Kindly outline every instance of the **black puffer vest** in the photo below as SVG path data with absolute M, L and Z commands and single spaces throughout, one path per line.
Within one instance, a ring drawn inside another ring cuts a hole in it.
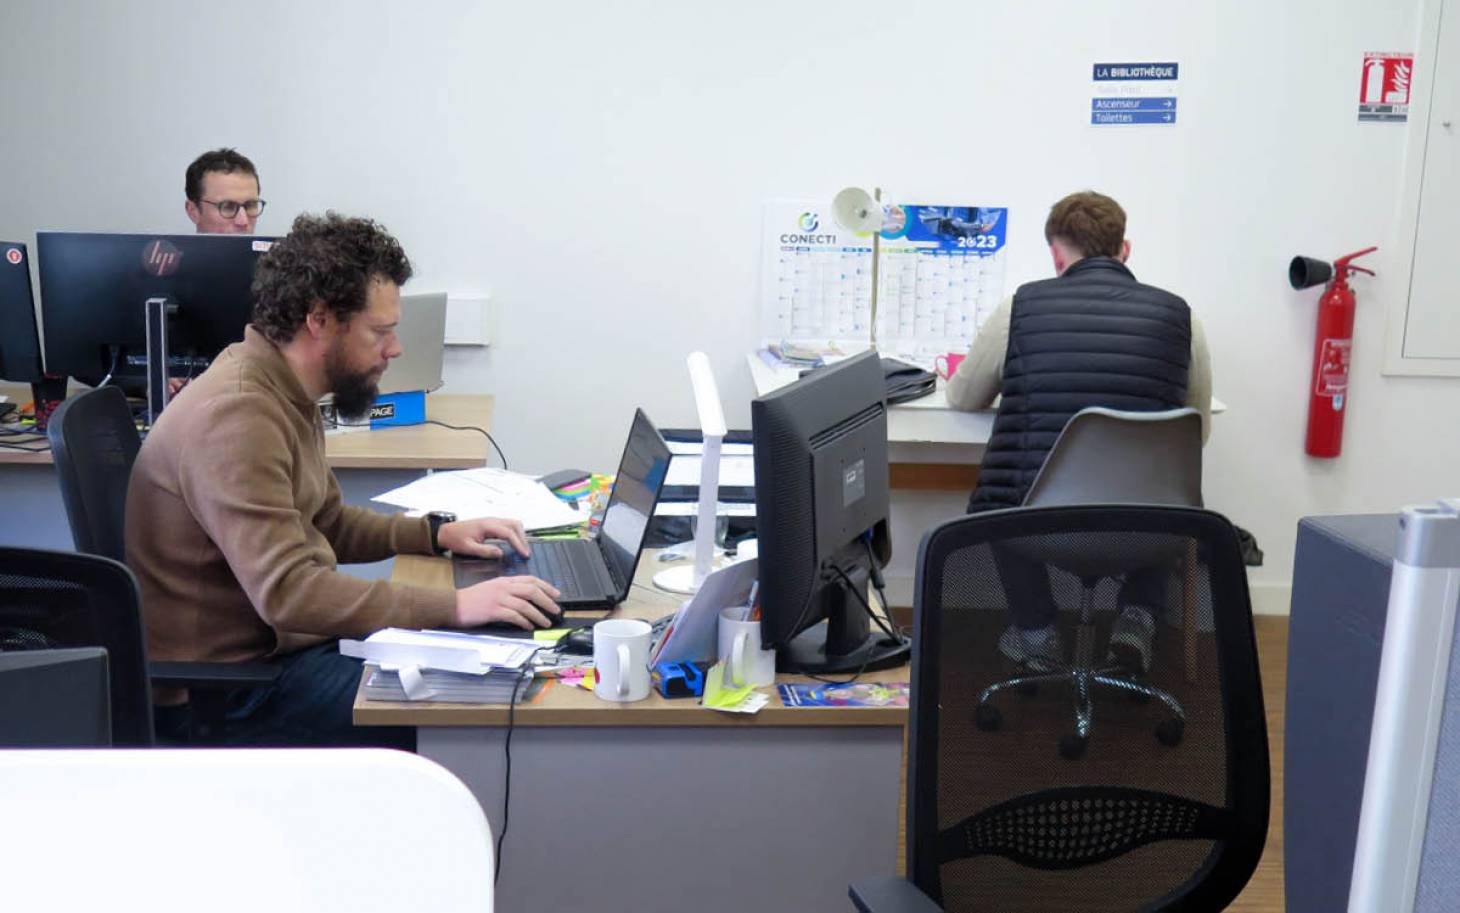
M 1076 261 L 1061 277 L 1022 285 L 1013 298 L 1008 347 L 1003 368 L 1002 399 L 969 506 L 970 512 L 1020 506 L 1063 427 L 1077 411 L 1094 406 L 1134 411 L 1156 411 L 1182 407 L 1186 397 L 1191 339 L 1189 306 L 1178 296 L 1138 282 L 1122 263 L 1106 256 Z

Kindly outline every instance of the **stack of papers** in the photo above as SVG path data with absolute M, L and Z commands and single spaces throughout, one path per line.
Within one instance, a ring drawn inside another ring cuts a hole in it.
M 428 700 L 438 702 L 486 704 L 506 704 L 514 702 L 514 688 L 518 703 L 527 696 L 531 682 L 517 672 L 474 675 L 425 669 L 420 671 L 420 682 L 429 695 L 413 699 L 407 692 L 398 669 L 368 665 L 364 693 L 369 700 L 393 701 Z
M 529 663 L 539 647 L 533 641 L 442 631 L 413 631 L 389 627 L 362 641 L 341 640 L 340 652 L 367 662 L 366 697 L 373 700 L 479 703 L 510 703 L 515 691 L 519 700 L 524 696 L 532 673 Z
M 580 528 L 589 518 L 562 501 L 533 477 L 496 468 L 433 472 L 404 486 L 377 495 L 373 500 L 418 512 L 447 511 L 464 520 L 485 517 L 519 519 L 529 532 L 539 533 Z

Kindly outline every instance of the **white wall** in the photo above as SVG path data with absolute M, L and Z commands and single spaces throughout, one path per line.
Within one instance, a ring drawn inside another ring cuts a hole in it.
M 7 0 L 0 16 L 0 238 L 29 238 L 37 228 L 184 230 L 182 170 L 201 149 L 234 144 L 258 162 L 269 207 L 258 230 L 282 233 L 294 212 L 327 208 L 376 217 L 400 237 L 418 266 L 417 291 L 491 292 L 501 316 L 491 349 L 452 352 L 448 388 L 498 394 L 495 430 L 517 468 L 612 467 L 634 404 L 665 425 L 693 422 L 682 357 L 697 346 L 711 354 L 733 425 L 748 424 L 749 381 L 741 355 L 755 340 L 761 201 L 772 196 L 829 196 L 845 184 L 879 184 L 898 198 L 1010 206 L 1009 284 L 1048 274 L 1040 227 L 1050 202 L 1069 191 L 1091 186 L 1118 197 L 1130 212 L 1136 274 L 1185 294 L 1207 324 L 1220 396 L 1230 404 L 1208 446 L 1208 501 L 1257 534 L 1269 563 L 1252 577 L 1261 598 L 1282 600 L 1298 517 L 1316 513 L 1383 510 L 1460 491 L 1460 388 L 1454 380 L 1380 377 L 1388 280 L 1362 281 L 1346 449 L 1340 460 L 1312 461 L 1301 452 L 1316 295 L 1287 290 L 1284 268 L 1294 252 L 1329 257 L 1378 242 L 1392 252 L 1406 129 L 1355 123 L 1362 52 L 1413 48 L 1420 0 L 1155 3 L 788 2 L 682 3 L 253 2 L 246 4 Z M 1178 128 L 1089 128 L 1090 64 L 1127 58 L 1181 63 Z

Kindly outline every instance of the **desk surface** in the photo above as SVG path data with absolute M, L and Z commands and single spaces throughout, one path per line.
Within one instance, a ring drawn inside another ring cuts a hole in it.
M 554 682 L 549 683 L 531 703 L 519 704 L 514 713 L 515 726 L 900 726 L 906 722 L 907 708 L 789 708 L 774 694 L 769 704 L 755 715 L 732 714 L 702 708 L 692 699 L 668 700 L 653 692 L 644 701 L 622 704 L 601 701 L 588 691 Z M 356 725 L 467 726 L 506 725 L 508 713 L 506 706 L 415 702 L 383 702 L 366 700 L 359 692 L 353 709 Z M 682 598 L 653 589 L 651 575 L 666 566 L 655 560 L 652 553 L 645 553 L 628 600 L 610 616 L 652 620 L 675 611 Z M 445 559 L 403 555 L 396 559 L 393 581 L 438 587 L 452 586 L 451 564 Z M 906 665 L 887 670 L 865 673 L 860 682 L 908 682 L 911 669 Z M 813 682 L 808 677 L 780 676 L 782 682 Z M 602 613 L 581 613 L 584 618 L 599 618 Z
M 328 434 L 326 438 L 326 453 L 329 464 L 336 469 L 452 469 L 475 468 L 485 465 L 488 453 L 487 439 L 475 430 L 458 431 L 434 425 L 416 425 Z M 432 394 L 427 396 L 427 416 L 431 419 L 461 426 L 472 426 L 489 430 L 495 399 L 489 395 L 456 395 Z M 0 447 L 0 464 L 52 464 L 50 450 L 34 453 Z M 0 394 L 10 395 L 10 401 L 22 404 L 30 400 L 30 389 L 6 385 L 0 388 Z
M 985 445 L 991 436 L 996 410 L 962 411 L 949 406 L 946 397 L 946 381 L 938 377 L 935 391 L 927 396 L 894 405 L 888 409 L 888 440 L 894 447 L 893 462 L 898 462 L 897 445 Z M 756 394 L 760 396 L 793 382 L 799 378 L 799 369 L 792 367 L 772 367 L 755 351 L 746 356 Z M 1226 404 L 1214 397 L 1212 401 L 1212 414 L 1220 414 L 1226 410 Z M 927 459 L 926 462 L 959 462 L 956 458 L 946 459 Z

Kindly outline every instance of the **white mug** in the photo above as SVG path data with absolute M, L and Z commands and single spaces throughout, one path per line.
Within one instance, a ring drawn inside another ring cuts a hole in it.
M 617 702 L 631 702 L 641 700 L 648 696 L 650 685 L 648 658 L 652 628 L 643 620 L 619 618 L 600 621 L 593 626 L 595 694 L 600 699 Z
M 733 606 L 721 610 L 718 625 L 718 657 L 725 666 L 725 680 L 723 685 L 730 688 L 757 687 L 774 684 L 776 665 L 776 651 L 762 648 L 760 621 L 740 621 L 745 606 Z

